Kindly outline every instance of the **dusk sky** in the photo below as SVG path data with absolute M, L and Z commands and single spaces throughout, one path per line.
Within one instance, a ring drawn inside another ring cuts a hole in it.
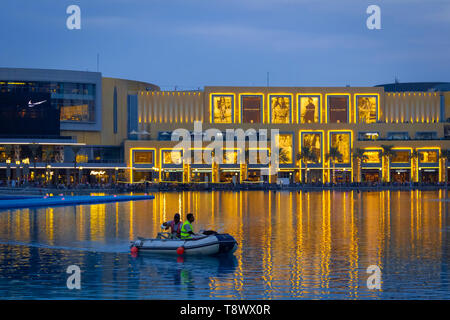
M 450 0 L 389 0 L 385 1 L 347 0 L 88 0 L 1 0 L 0 5 L 0 67 L 65 69 L 97 71 L 97 54 L 100 54 L 100 70 L 105 77 L 116 77 L 156 83 L 163 89 L 192 89 L 209 85 L 266 86 L 266 72 L 270 72 L 270 86 L 369 86 L 393 82 L 396 76 L 400 82 L 429 81 L 450 81 Z M 68 30 L 66 26 L 66 9 L 71 3 L 81 7 L 81 30 Z M 373 4 L 381 6 L 381 30 L 367 30 L 367 7 Z

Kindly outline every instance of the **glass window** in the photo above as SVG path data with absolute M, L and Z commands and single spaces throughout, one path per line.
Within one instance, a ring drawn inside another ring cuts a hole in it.
M 239 151 L 232 151 L 226 150 L 228 151 L 223 151 L 223 164 L 237 164 L 238 152 Z
M 265 165 L 269 163 L 269 159 L 270 155 L 269 154 L 269 150 L 263 149 L 255 150 L 257 149 L 249 149 L 248 152 L 248 158 L 247 162 L 248 164 L 252 164 Z
M 380 152 L 378 151 L 368 151 L 364 152 L 364 154 L 367 158 L 362 161 L 364 163 L 381 163 L 381 159 Z
M 300 119 L 299 123 L 318 123 L 319 121 L 319 114 L 320 102 L 319 97 L 315 96 L 301 96 L 300 98 L 299 96 L 300 114 L 299 112 Z
M 307 147 L 315 154 L 317 161 L 317 163 L 321 163 L 322 159 L 321 158 L 321 146 L 322 148 L 321 134 L 317 133 L 306 133 L 302 135 L 302 147 Z M 313 161 L 309 161 L 310 164 Z
M 329 97 L 328 103 L 329 113 L 329 122 L 332 123 L 348 123 L 348 97 L 346 96 L 341 96 L 339 97 Z
M 0 81 L 0 92 L 25 93 L 52 93 L 51 104 L 55 109 L 60 109 L 60 121 L 66 121 L 89 122 L 95 121 L 95 110 L 96 88 L 95 84 L 76 83 L 38 82 L 6 81 Z M 71 95 L 69 96 L 65 97 L 65 95 Z
M 409 163 L 410 161 L 410 152 L 408 151 L 395 151 L 395 155 L 392 158 L 392 163 Z
M 271 119 L 271 123 L 291 123 L 291 97 L 286 95 L 274 95 L 270 97 Z
M 420 151 L 419 154 L 419 158 L 421 163 L 437 163 L 438 161 L 438 151 Z
M 436 139 L 437 137 L 437 133 L 435 132 L 417 132 L 415 136 L 417 140 L 429 140 Z
M 293 135 L 291 134 L 279 134 L 278 136 L 279 150 L 279 162 L 282 164 L 292 163 L 293 159 Z
M 380 136 L 378 132 L 359 132 L 358 135 L 358 139 L 363 141 L 370 140 L 378 140 Z
M 377 121 L 377 106 L 378 100 L 376 96 L 357 96 L 357 105 L 358 123 L 376 123 Z
M 234 101 L 233 96 L 229 95 L 213 95 L 212 101 L 213 105 L 213 123 L 233 123 L 233 107 Z
M 409 135 L 408 132 L 389 132 L 387 136 L 387 139 L 390 140 L 407 140 L 409 139 Z
M 262 105 L 262 100 L 261 96 L 242 96 L 242 122 L 245 123 L 261 123 Z
M 351 134 L 349 133 L 334 133 L 330 134 L 330 147 L 335 148 L 338 150 L 342 157 L 335 162 L 338 163 L 350 163 L 350 150 Z
M 178 165 L 182 163 L 182 151 L 163 151 L 163 163 L 166 164 L 174 164 Z
M 134 163 L 139 164 L 152 164 L 153 162 L 153 151 L 135 151 L 134 154 Z

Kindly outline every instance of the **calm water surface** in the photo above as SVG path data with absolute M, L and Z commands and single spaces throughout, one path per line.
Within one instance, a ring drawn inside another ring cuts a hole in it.
M 450 299 L 449 243 L 450 227 L 448 208 L 443 191 L 429 192 L 372 192 L 368 193 L 346 192 L 273 193 L 262 192 L 193 192 L 156 194 L 156 200 L 54 208 L 12 210 L 0 212 L 0 299 L 179 299 Z M 157 233 L 162 222 L 171 219 L 175 212 L 192 212 L 196 215 L 195 229 L 212 229 L 232 234 L 240 244 L 233 257 L 222 258 L 132 257 L 129 253 L 129 241 L 139 236 L 151 237 Z M 368 276 L 366 270 L 371 265 L 378 265 L 382 271 L 382 290 L 369 290 L 366 285 Z M 76 264 L 82 269 L 81 290 L 67 290 L 67 267 Z

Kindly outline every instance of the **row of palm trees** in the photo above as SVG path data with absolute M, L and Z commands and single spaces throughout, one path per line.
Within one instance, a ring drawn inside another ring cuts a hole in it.
M 37 163 L 39 159 L 38 156 L 40 145 L 36 143 L 28 144 L 28 148 L 30 149 L 32 155 L 31 160 L 33 164 L 34 171 L 36 172 Z M 44 159 L 45 157 L 46 168 L 50 164 L 54 151 L 50 149 L 44 149 L 42 156 Z M 75 145 L 71 145 L 73 146 L 69 146 L 74 154 L 74 159 L 73 161 L 75 170 L 77 167 L 77 156 L 81 149 L 81 146 Z M 14 149 L 14 145 L 5 145 L 4 150 L 7 157 L 12 153 Z
M 305 166 L 305 181 L 308 182 L 308 164 L 313 163 L 317 163 L 319 159 L 317 155 L 311 148 L 304 146 L 296 156 L 296 160 L 303 163 Z M 335 180 L 334 174 L 335 172 L 335 164 L 342 160 L 343 156 L 337 147 L 331 147 L 325 157 L 325 161 L 331 161 L 332 167 L 332 178 L 331 180 L 334 184 Z M 362 163 L 368 159 L 364 149 L 360 148 L 356 148 L 352 150 L 352 158 L 357 164 L 358 181 L 361 181 L 361 171 Z M 391 159 L 396 155 L 393 145 L 381 145 L 382 152 L 381 153 L 381 157 L 385 159 L 386 163 L 390 163 Z M 448 183 L 448 174 L 447 170 L 450 159 L 450 150 L 446 149 L 440 151 L 439 158 L 444 159 L 445 163 L 444 167 L 445 168 L 445 182 Z M 280 163 L 288 163 L 289 161 L 286 150 L 280 149 Z M 410 160 L 413 160 L 416 164 L 419 157 L 419 152 L 414 149 L 410 155 Z

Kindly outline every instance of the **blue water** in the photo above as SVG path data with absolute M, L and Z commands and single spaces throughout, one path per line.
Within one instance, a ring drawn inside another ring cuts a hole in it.
M 345 192 L 273 193 L 259 192 L 190 192 L 157 194 L 155 200 L 48 208 L 0 211 L 0 299 L 277 299 L 450 299 L 449 240 L 450 225 L 447 202 L 443 198 L 443 192 L 373 192 L 367 193 Z M 138 236 L 150 236 L 157 233 L 162 222 L 171 219 L 175 212 L 193 212 L 197 218 L 194 227 L 198 229 L 214 229 L 232 234 L 239 243 L 239 248 L 232 257 L 184 258 L 160 256 L 139 256 L 135 258 L 129 254 L 129 241 Z M 66 270 L 72 264 L 81 268 L 81 290 L 69 290 L 66 285 L 67 275 Z M 365 271 L 372 264 L 381 268 L 381 289 L 369 289 L 366 284 L 369 274 Z

